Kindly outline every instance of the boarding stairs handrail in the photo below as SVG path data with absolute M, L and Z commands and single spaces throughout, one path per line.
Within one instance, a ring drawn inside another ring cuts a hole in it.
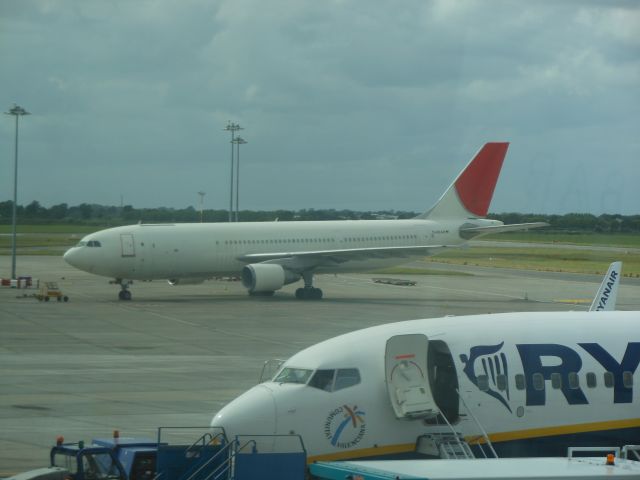
M 622 458 L 626 459 L 630 459 L 630 457 L 629 453 L 633 453 L 634 457 L 639 461 L 640 461 L 640 445 L 624 445 L 621 454 Z
M 466 459 L 473 459 L 474 456 L 469 447 L 461 438 L 460 433 L 456 432 L 444 413 L 441 410 L 441 416 L 444 420 L 448 427 L 451 431 L 459 448 L 459 452 L 461 452 Z M 439 448 L 445 445 L 452 447 L 448 442 L 444 442 L 439 444 Z M 453 458 L 459 458 L 458 456 L 452 448 L 450 448 L 451 452 L 447 452 L 449 453 L 453 452 Z
M 223 462 L 205 477 L 204 480 L 215 479 L 215 480 L 219 479 L 222 474 L 227 472 L 229 468 L 229 464 L 233 455 L 231 447 L 233 446 L 234 442 L 228 442 L 223 448 L 201 465 L 195 471 L 191 472 L 190 476 L 183 480 L 195 480 L 200 473 L 207 467 L 211 465 L 214 461 L 218 460 L 223 453 L 227 454 L 227 459 Z
M 484 439 L 488 446 L 494 457 L 495 458 L 499 458 L 486 431 L 471 410 L 457 388 L 456 391 L 463 405 L 480 430 Z M 484 450 L 478 442 L 478 446 L 485 456 Z

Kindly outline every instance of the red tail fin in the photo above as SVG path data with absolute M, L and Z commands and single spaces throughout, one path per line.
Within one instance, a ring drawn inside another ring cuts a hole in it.
M 509 143 L 486 143 L 455 182 L 455 187 L 461 202 L 466 209 L 475 215 L 483 217 L 487 215 L 489 207 L 503 162 L 509 145 Z
M 453 218 L 486 217 L 498 178 L 509 144 L 505 142 L 491 142 L 484 145 L 474 157 L 433 207 L 424 213 L 416 218 Z

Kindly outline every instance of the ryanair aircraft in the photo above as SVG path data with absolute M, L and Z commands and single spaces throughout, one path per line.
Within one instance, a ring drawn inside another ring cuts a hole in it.
M 373 327 L 338 336 L 301 351 L 283 363 L 273 378 L 254 387 L 217 412 L 211 426 L 223 427 L 231 439 L 237 435 L 301 435 L 310 461 L 367 458 L 402 458 L 411 457 L 466 458 L 473 456 L 565 456 L 568 446 L 619 446 L 638 443 L 640 436 L 640 397 L 637 372 L 640 361 L 640 312 L 613 311 L 620 272 L 619 265 L 608 273 L 594 303 L 603 307 L 589 312 L 506 313 L 405 321 Z M 262 448 L 277 448 L 275 437 L 264 437 Z

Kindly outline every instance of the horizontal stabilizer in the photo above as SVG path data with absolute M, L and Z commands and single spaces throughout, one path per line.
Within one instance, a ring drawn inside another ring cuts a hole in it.
M 528 230 L 531 229 L 545 227 L 549 226 L 549 224 L 545 222 L 530 222 L 532 223 L 527 223 L 504 225 L 473 227 L 462 227 L 460 230 L 461 237 L 468 239 L 484 235 L 507 232 Z

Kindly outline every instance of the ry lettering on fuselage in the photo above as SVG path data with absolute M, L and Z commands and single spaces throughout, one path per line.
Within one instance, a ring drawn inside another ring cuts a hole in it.
M 569 376 L 570 372 L 579 373 L 582 367 L 582 359 L 578 352 L 567 346 L 556 344 L 516 344 L 523 366 L 523 371 L 526 381 L 526 406 L 542 405 L 546 403 L 546 389 L 535 389 L 533 378 L 534 374 L 541 374 L 545 382 L 551 380 L 552 374 L 556 373 L 560 375 L 561 381 L 560 389 L 565 398 L 570 405 L 576 405 L 589 403 L 581 387 L 574 385 L 570 385 Z M 619 363 L 607 350 L 597 343 L 583 343 L 577 344 L 603 367 L 605 371 L 612 373 L 614 378 L 613 395 L 613 403 L 631 403 L 633 395 L 633 385 L 626 386 L 623 380 L 623 372 L 634 374 L 640 362 L 640 342 L 629 342 L 622 359 Z

